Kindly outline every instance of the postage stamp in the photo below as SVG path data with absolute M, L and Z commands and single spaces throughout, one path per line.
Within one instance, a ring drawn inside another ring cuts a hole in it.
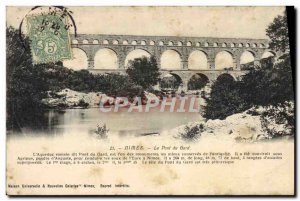
M 27 17 L 28 37 L 29 37 L 32 56 L 33 62 L 35 64 L 40 64 L 45 63 L 56 62 L 72 58 L 71 51 L 69 33 L 66 27 L 67 17 L 61 18 L 59 14 L 54 15 L 50 13 L 48 14 L 32 15 Z

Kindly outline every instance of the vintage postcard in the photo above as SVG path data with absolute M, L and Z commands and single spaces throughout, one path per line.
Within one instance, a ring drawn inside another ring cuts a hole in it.
M 6 126 L 7 130 L 6 191 L 8 196 L 29 195 L 126 195 L 195 196 L 260 196 L 295 195 L 295 103 L 293 79 L 294 71 L 292 54 L 294 34 L 290 27 L 294 16 L 292 7 L 167 7 L 159 7 L 39 6 L 6 6 Z

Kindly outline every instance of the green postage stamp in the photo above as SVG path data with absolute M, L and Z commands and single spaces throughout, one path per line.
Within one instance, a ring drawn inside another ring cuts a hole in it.
M 40 64 L 45 63 L 56 62 L 61 61 L 67 59 L 71 59 L 72 55 L 71 54 L 70 39 L 68 29 L 66 25 L 67 17 L 62 18 L 57 12 L 55 15 L 49 13 L 49 14 L 32 15 L 27 17 L 28 34 L 30 42 L 31 51 L 34 64 Z

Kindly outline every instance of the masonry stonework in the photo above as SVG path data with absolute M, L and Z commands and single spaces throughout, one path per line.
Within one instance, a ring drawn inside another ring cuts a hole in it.
M 268 46 L 268 40 L 264 39 L 223 38 L 195 37 L 160 36 L 144 36 L 122 35 L 81 34 L 76 35 L 71 35 L 71 48 L 78 48 L 84 51 L 88 59 L 88 70 L 94 73 L 125 73 L 125 60 L 127 55 L 132 51 L 136 49 L 144 50 L 155 57 L 160 69 L 160 59 L 162 54 L 167 50 L 174 50 L 180 55 L 182 64 L 180 70 L 167 70 L 161 69 L 162 77 L 169 73 L 178 75 L 182 80 L 185 89 L 189 79 L 194 75 L 201 73 L 208 77 L 210 81 L 214 80 L 220 75 L 226 73 L 237 79 L 246 72 L 241 69 L 240 58 L 244 51 L 248 51 L 252 53 L 254 57 L 254 64 L 258 66 L 264 52 L 269 51 Z M 104 48 L 108 48 L 116 53 L 118 60 L 118 69 L 105 70 L 99 69 L 94 69 L 94 59 L 97 51 Z M 202 51 L 207 56 L 208 70 L 194 70 L 188 69 L 188 59 L 190 54 L 196 50 Z M 225 51 L 231 54 L 234 65 L 232 69 L 228 70 L 215 70 L 215 60 L 217 53 L 221 52 Z

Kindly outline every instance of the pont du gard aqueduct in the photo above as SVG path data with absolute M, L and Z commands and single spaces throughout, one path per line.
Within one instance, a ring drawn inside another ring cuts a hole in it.
M 276 56 L 276 53 L 270 50 L 267 39 L 222 38 L 198 37 L 157 36 L 112 35 L 92 34 L 78 34 L 77 36 L 71 35 L 71 47 L 81 51 L 86 59 L 86 68 L 93 73 L 124 73 L 129 60 L 134 60 L 134 55 L 145 56 L 149 56 L 153 55 L 156 59 L 161 72 L 162 77 L 169 74 L 181 79 L 183 87 L 187 89 L 187 84 L 191 77 L 196 74 L 207 77 L 209 81 L 216 80 L 221 74 L 229 74 L 236 80 L 247 71 L 243 69 L 243 64 L 253 62 L 255 66 L 260 64 L 260 59 L 272 56 Z

